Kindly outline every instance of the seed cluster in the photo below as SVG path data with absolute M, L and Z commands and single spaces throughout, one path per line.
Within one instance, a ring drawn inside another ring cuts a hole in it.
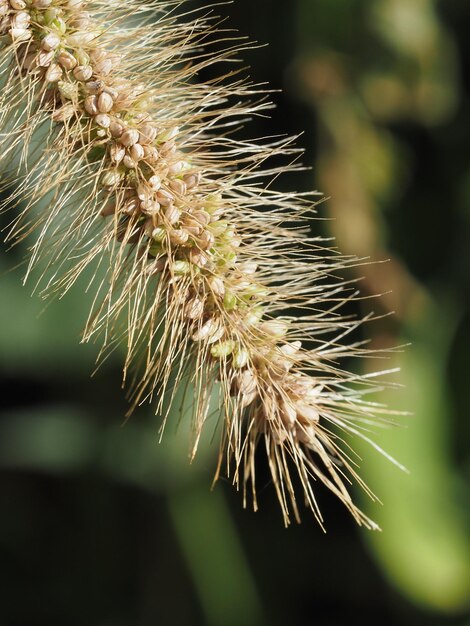
M 186 351 L 196 355 L 196 381 L 200 370 L 209 371 L 221 381 L 225 406 L 225 454 L 228 462 L 235 460 L 237 484 L 240 464 L 245 466 L 244 486 L 251 479 L 255 503 L 254 452 L 260 436 L 265 437 L 273 478 L 287 524 L 290 505 L 299 516 L 289 471 L 289 457 L 298 469 L 306 501 L 320 520 L 311 484 L 312 475 L 336 493 L 359 522 L 374 526 L 353 504 L 339 471 L 340 464 L 355 478 L 355 471 L 322 424 L 324 420 L 348 430 L 348 424 L 331 415 L 338 396 L 327 387 L 337 375 L 336 367 L 321 363 L 324 381 L 308 373 L 317 371 L 322 360 L 318 351 L 307 351 L 298 337 L 301 326 L 284 317 L 271 315 L 273 299 L 288 300 L 290 288 L 304 307 L 317 302 L 303 261 L 285 261 L 292 285 L 284 296 L 275 270 L 270 283 L 260 268 L 267 250 L 280 249 L 293 235 L 277 225 L 281 218 L 265 229 L 259 258 L 250 258 L 250 238 L 233 218 L 233 207 L 224 190 L 231 187 L 214 173 L 213 158 L 195 158 L 185 148 L 202 130 L 186 128 L 167 115 L 159 116 L 154 91 L 129 76 L 122 67 L 126 59 L 104 39 L 104 30 L 88 10 L 95 3 L 82 0 L 0 0 L 0 34 L 8 36 L 15 58 L 16 72 L 31 81 L 32 89 L 65 137 L 71 158 L 81 150 L 98 173 L 94 197 L 99 198 L 98 212 L 112 227 L 113 240 L 123 249 L 137 249 L 131 272 L 126 274 L 124 255 L 118 256 L 124 269 L 112 274 L 113 289 L 119 275 L 124 276 L 124 295 L 114 304 L 110 295 L 102 306 L 103 316 L 129 308 L 129 362 L 138 357 L 137 340 L 150 328 L 144 378 L 136 393 L 135 405 L 159 384 L 166 386 L 176 358 L 184 360 Z M 208 412 L 207 394 L 201 391 L 196 421 L 196 443 Z M 165 312 L 156 303 L 134 307 L 125 300 L 143 297 L 152 283 L 157 303 L 165 302 Z M 264 195 L 280 213 L 296 205 L 294 196 L 279 197 Z M 310 328 L 344 330 L 348 325 L 342 320 L 325 322 L 321 314 Z M 249 199 L 259 191 L 249 183 L 244 198 Z M 250 177 L 251 161 L 247 156 L 246 177 Z M 326 275 L 322 262 L 317 264 L 319 275 Z M 227 97 L 211 95 L 215 104 Z M 333 298 L 337 290 L 333 288 L 324 295 Z M 259 163 L 267 158 L 260 148 Z M 163 339 L 156 338 L 163 324 Z M 331 353 L 339 349 L 332 344 Z
M 250 359 L 247 350 L 231 338 L 230 330 L 219 309 L 227 312 L 242 309 L 245 322 L 251 327 L 262 320 L 262 308 L 254 306 L 258 299 L 267 295 L 267 290 L 254 279 L 256 265 L 252 263 L 237 264 L 237 249 L 242 241 L 231 224 L 223 219 L 223 197 L 219 194 L 204 195 L 198 192 L 202 172 L 194 170 L 177 147 L 179 127 L 161 129 L 146 110 L 145 94 L 113 74 L 119 64 L 119 56 L 106 50 L 95 41 L 99 33 L 90 32 L 91 22 L 89 12 L 83 11 L 84 1 L 75 0 L 62 4 L 48 0 L 33 0 L 29 7 L 24 0 L 11 0 L 11 28 L 8 32 L 14 41 L 29 41 L 20 52 L 23 69 L 28 72 L 38 72 L 46 83 L 56 83 L 54 120 L 61 123 L 78 114 L 88 119 L 88 132 L 106 152 L 110 164 L 101 177 L 102 186 L 112 194 L 100 213 L 105 217 L 115 215 L 125 224 L 131 219 L 135 225 L 131 243 L 150 239 L 148 272 L 155 273 L 168 272 L 175 278 L 196 271 L 200 288 L 195 285 L 189 294 L 186 309 L 188 318 L 193 324 L 192 339 L 198 342 L 204 341 L 213 346 L 210 352 L 213 358 L 226 358 L 232 355 L 236 368 L 246 368 Z M 286 334 L 279 322 L 265 322 L 259 328 L 269 339 Z M 244 407 L 257 397 L 256 386 L 246 394 L 242 384 L 235 387 L 242 393 Z M 273 325 L 278 332 L 271 332 Z

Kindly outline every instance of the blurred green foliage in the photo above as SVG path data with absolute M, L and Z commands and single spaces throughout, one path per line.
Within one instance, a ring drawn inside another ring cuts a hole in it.
M 379 347 L 410 342 L 410 347 L 392 360 L 402 369 L 399 380 L 403 385 L 399 405 L 412 411 L 406 432 L 386 433 L 381 439 L 386 449 L 409 468 L 410 476 L 397 476 L 392 467 L 365 449 L 361 451 L 371 486 L 379 493 L 385 505 L 378 515 L 384 534 L 367 538 L 389 578 L 410 598 L 428 607 L 451 612 L 468 606 L 470 595 L 470 527 L 468 517 L 468 490 L 452 463 L 450 422 L 451 402 L 445 378 L 450 346 L 462 313 L 457 297 L 429 281 L 429 276 L 417 274 L 413 262 L 429 241 L 427 223 L 413 238 L 414 249 L 402 250 L 396 238 L 402 235 L 390 229 L 390 212 L 399 213 L 400 204 L 412 214 L 414 208 L 406 194 L 415 183 L 417 147 L 407 140 L 406 130 L 414 126 L 423 130 L 430 142 L 438 142 L 440 130 L 452 123 L 457 113 L 461 88 L 456 44 L 432 0 L 378 0 L 374 2 L 312 2 L 305 0 L 300 3 L 299 25 L 301 52 L 298 69 L 304 88 L 304 97 L 315 106 L 319 133 L 318 178 L 320 188 L 332 196 L 327 209 L 335 218 L 331 228 L 342 250 L 376 260 L 391 259 L 389 264 L 359 270 L 365 277 L 365 291 L 371 294 L 394 289 L 379 303 L 385 312 L 395 311 L 399 322 L 393 329 L 389 324 L 378 324 L 371 332 L 372 341 Z M 448 206 L 442 211 L 443 197 L 429 199 L 427 213 L 440 212 L 443 222 L 451 210 Z M 427 180 L 425 194 L 437 181 Z M 387 394 L 388 403 L 397 406 L 392 394 Z M 338 22 L 347 30 L 335 29 Z M 334 14 L 326 5 L 335 7 Z
M 411 471 L 406 475 L 368 447 L 361 448 L 363 476 L 383 502 L 382 507 L 363 501 L 370 515 L 381 523 L 383 533 L 361 535 L 332 497 L 318 490 L 329 534 L 325 537 L 308 518 L 301 527 L 285 531 L 260 455 L 261 512 L 241 511 L 240 495 L 223 483 L 209 493 L 216 452 L 209 432 L 196 461 L 188 467 L 187 422 L 169 423 L 160 446 L 157 421 L 145 406 L 125 425 L 126 404 L 120 386 L 120 355 L 116 352 L 90 380 L 97 346 L 77 344 L 90 302 L 81 285 L 43 310 L 44 302 L 21 285 L 22 268 L 11 271 L 26 251 L 11 251 L 0 260 L 0 355 L 2 406 L 0 417 L 0 560 L 3 579 L 0 624 L 8 626 L 108 626 L 278 624 L 336 626 L 349 623 L 352 615 L 364 624 L 463 626 L 470 624 L 470 425 L 468 417 L 468 354 L 470 346 L 470 161 L 467 150 L 470 139 L 470 4 L 460 0 L 257 0 L 239 0 L 219 11 L 231 15 L 227 24 L 270 46 L 248 53 L 253 76 L 285 91 L 272 94 L 277 106 L 271 120 L 257 118 L 246 132 L 251 136 L 307 131 L 300 141 L 314 170 L 278 183 L 303 190 L 316 186 L 330 199 L 319 208 L 332 221 L 312 223 L 313 231 L 334 234 L 342 251 L 385 263 L 359 267 L 364 295 L 383 293 L 383 298 L 365 301 L 361 313 L 374 309 L 384 318 L 365 327 L 364 336 L 377 348 L 409 344 L 402 352 L 394 352 L 384 367 L 402 367 L 393 380 L 404 387 L 385 391 L 377 399 L 413 415 L 396 419 L 406 427 L 381 430 L 376 441 Z

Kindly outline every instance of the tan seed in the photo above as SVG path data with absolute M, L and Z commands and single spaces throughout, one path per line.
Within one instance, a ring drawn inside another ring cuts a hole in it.
M 75 16 L 71 22 L 71 26 L 75 29 L 80 30 L 86 30 L 90 23 L 90 14 L 85 11 L 80 13 Z
M 85 47 L 89 44 L 96 38 L 98 34 L 90 31 L 79 31 L 67 36 L 67 41 L 70 47 L 74 48 L 77 47 Z
M 280 401 L 281 418 L 286 427 L 292 427 L 295 423 L 297 419 L 297 413 L 295 408 L 289 399 L 284 399 Z
M 168 259 L 166 255 L 157 258 L 149 263 L 144 270 L 147 275 L 155 275 L 163 271 L 167 265 Z
M 115 143 L 111 145 L 110 150 L 110 157 L 113 162 L 117 164 L 119 164 L 123 159 L 126 153 L 125 148 L 120 144 Z
M 174 224 L 178 222 L 180 219 L 181 215 L 181 211 L 174 206 L 172 205 L 171 205 L 166 208 L 165 212 L 165 216 L 167 220 L 170 224 Z M 157 197 L 158 199 L 158 195 L 157 193 Z M 159 199 L 160 205 L 161 203 Z
M 177 195 L 184 196 L 186 193 L 186 184 L 181 180 L 177 179 L 170 181 L 170 187 Z
M 235 285 L 233 286 L 235 287 L 237 291 L 244 291 L 252 287 L 253 283 L 249 280 L 244 280 L 238 279 Z
M 101 47 L 97 47 L 89 51 L 90 59 L 94 62 L 98 62 L 106 58 L 108 54 L 106 50 Z
M 287 333 L 288 327 L 286 323 L 282 321 L 273 319 L 262 323 L 260 329 L 264 332 L 274 337 L 279 338 L 283 337 Z
M 134 102 L 134 99 L 126 93 L 120 92 L 115 99 L 114 106 L 115 110 L 120 111 L 131 108 Z
M 75 106 L 71 104 L 68 104 L 61 107 L 54 112 L 51 117 L 53 121 L 58 122 L 64 122 L 71 118 L 76 112 Z
M 206 254 L 200 251 L 196 248 L 192 248 L 190 251 L 190 260 L 193 264 L 202 269 L 207 266 L 209 260 Z
M 91 66 L 86 66 L 80 65 L 74 69 L 73 74 L 76 79 L 82 82 L 86 82 L 87 81 L 92 77 L 93 73 Z
M 140 207 L 140 203 L 139 198 L 135 197 L 130 199 L 125 203 L 124 208 L 124 212 L 128 215 L 132 215 L 137 211 L 138 211 Z
M 25 8 L 26 6 L 26 2 L 23 0 L 10 0 L 10 4 L 13 10 L 21 10 Z
M 116 204 L 114 200 L 111 200 L 106 203 L 101 210 L 100 213 L 101 216 L 106 217 L 110 216 L 115 214 L 116 210 Z
M 62 68 L 57 64 L 55 63 L 50 65 L 46 73 L 46 77 L 45 77 L 47 82 L 56 82 L 60 80 L 62 76 Z
M 157 129 L 153 126 L 149 124 L 143 124 L 139 129 L 140 136 L 139 141 L 142 145 L 147 145 L 153 143 L 157 135 Z
M 210 217 L 208 213 L 204 211 L 196 211 L 192 213 L 192 217 L 200 224 L 204 226 L 208 225 L 210 221 Z
M 113 99 L 110 94 L 104 92 L 99 95 L 98 100 L 98 108 L 101 113 L 106 113 L 110 112 L 113 106 Z
M 25 11 L 20 11 L 12 16 L 11 20 L 12 28 L 25 29 L 29 27 L 31 20 L 30 14 Z
M 201 231 L 201 227 L 197 226 L 187 225 L 187 224 L 185 220 L 184 227 L 184 228 L 189 235 L 195 238 L 196 238 L 200 235 Z
M 49 33 L 42 39 L 41 44 L 42 49 L 46 51 L 51 51 L 56 49 L 61 43 L 61 39 L 59 35 L 55 33 Z
M 141 201 L 140 206 L 141 210 L 146 214 L 151 215 L 156 215 L 160 210 L 160 205 L 157 201 L 153 200 L 151 200 Z
M 166 157 L 171 156 L 175 151 L 176 153 L 176 145 L 175 141 L 171 140 L 173 141 L 168 141 L 163 144 L 160 148 L 160 151 L 161 155 Z
M 247 395 L 251 394 L 256 391 L 257 387 L 256 382 L 256 378 L 254 374 L 251 369 L 247 369 L 237 375 L 235 379 L 236 385 L 241 395 Z
M 193 320 L 199 319 L 203 314 L 204 312 L 204 303 L 199 297 L 195 297 L 188 301 L 185 307 L 185 316 L 190 319 Z
M 312 423 L 317 423 L 319 420 L 319 414 L 317 409 L 310 405 L 303 403 L 297 403 L 296 408 L 297 414 L 299 418 L 308 422 Z
M 202 231 L 202 227 L 200 223 L 196 220 L 193 218 L 191 214 L 187 215 L 185 215 L 184 219 L 184 223 L 185 227 L 189 227 L 192 229 L 198 229 L 198 233 L 199 235 Z
M 67 70 L 73 70 L 77 65 L 77 61 L 73 55 L 66 51 L 63 51 L 58 55 L 57 60 L 62 67 Z
M 157 175 L 152 175 L 148 180 L 148 182 L 152 190 L 156 192 L 160 189 L 161 185 L 161 177 Z
M 128 168 L 131 169 L 135 168 L 137 165 L 137 164 L 132 158 L 130 155 L 125 155 L 124 159 L 123 160 L 123 165 Z
M 32 34 L 30 30 L 23 28 L 11 28 L 8 32 L 13 41 L 19 42 L 21 41 L 25 41 L 29 40 L 32 36 Z
M 43 51 L 42 51 L 38 54 L 37 61 L 37 62 L 40 67 L 49 67 L 54 57 L 54 52 L 50 51 L 49 52 Z
M 142 146 L 138 143 L 137 143 L 130 147 L 130 154 L 133 159 L 137 162 L 142 159 L 144 155 L 144 151 Z
M 212 247 L 215 241 L 214 237 L 211 233 L 207 231 L 203 231 L 200 236 L 199 239 L 199 244 L 201 248 L 201 249 L 206 250 Z
M 170 230 L 169 237 L 170 235 L 170 240 L 173 244 L 178 245 L 183 245 L 188 241 L 189 237 L 188 233 L 185 231 L 181 229 L 176 229 L 171 231 Z
M 108 76 L 111 72 L 113 68 L 113 62 L 111 58 L 106 58 L 101 61 L 94 63 L 94 70 L 96 74 L 103 76 Z
M 298 353 L 302 345 L 300 341 L 296 341 L 294 342 L 285 344 L 280 347 L 281 352 L 286 356 L 293 356 Z
M 109 115 L 103 113 L 99 113 L 101 114 L 96 115 L 94 119 L 97 124 L 103 128 L 109 128 L 111 120 L 110 119 Z
M 150 238 L 154 238 L 153 235 L 154 230 L 158 230 L 159 229 L 155 229 L 154 223 L 154 219 L 151 215 L 145 222 L 144 232 L 147 237 Z M 159 238 L 155 237 L 156 241 L 157 240 Z
M 115 89 L 109 86 L 107 86 L 103 84 L 103 91 L 108 94 L 113 98 L 113 101 L 119 94 L 119 92 Z
M 174 197 L 171 193 L 163 189 L 160 189 L 157 193 L 157 198 L 158 200 L 162 206 L 168 206 L 172 204 L 175 198 Z
M 207 339 L 209 345 L 210 344 L 220 341 L 225 334 L 225 329 L 221 324 L 220 326 L 210 333 L 208 340 Z
M 138 185 L 137 190 L 137 194 L 140 200 L 142 201 L 146 201 L 152 198 L 152 191 L 146 184 L 142 183 Z
M 225 286 L 223 281 L 220 277 L 214 276 L 210 278 L 209 282 L 209 286 L 212 291 L 216 296 L 223 297 L 225 293 Z
M 247 407 L 257 398 L 258 394 L 257 390 L 256 390 L 252 392 L 253 393 L 243 395 L 241 400 L 241 404 L 243 408 Z M 287 435 L 281 439 L 280 438 L 280 442 L 284 439 L 285 439 Z
M 237 349 L 234 353 L 232 360 L 233 367 L 237 369 L 241 369 L 247 365 L 249 358 L 249 354 L 247 350 L 242 348 L 243 349 Z
M 165 212 L 165 216 L 169 223 L 172 224 L 176 224 L 179 220 L 181 216 L 181 211 L 171 204 L 171 205 L 166 208 Z M 157 198 L 159 197 L 157 193 Z M 160 205 L 161 203 L 159 199 Z
M 144 145 L 143 147 L 144 151 L 144 159 L 150 163 L 154 163 L 158 160 L 159 156 L 159 152 L 158 151 L 155 147 L 151 146 Z
M 185 175 L 183 179 L 186 185 L 188 190 L 190 190 L 194 188 L 199 184 L 200 180 L 200 174 L 187 174 L 189 175 Z
M 253 262 L 248 261 L 239 264 L 238 268 L 241 273 L 245 275 L 252 275 L 256 273 L 258 266 L 257 264 Z
M 115 138 L 120 138 L 124 130 L 124 128 L 120 123 L 115 121 L 116 120 L 112 120 L 109 128 L 111 135 Z
M 174 176 L 180 174 L 183 169 L 184 165 L 184 161 L 179 161 L 170 165 L 169 169 L 169 173 Z
M 303 442 L 309 446 L 311 446 L 316 438 L 317 434 L 314 426 L 310 425 L 299 425 L 296 429 L 295 433 L 298 440 Z
M 218 328 L 218 324 L 214 318 L 209 318 L 194 334 L 193 332 L 192 339 L 195 341 L 201 341 L 205 339 Z
M 87 81 L 85 86 L 88 93 L 97 95 L 98 94 L 103 90 L 104 86 L 104 82 L 101 80 L 95 80 L 91 81 Z
M 211 222 L 215 222 L 219 220 L 224 214 L 225 213 L 225 209 L 224 208 L 220 208 L 211 212 Z
M 122 134 L 120 138 L 121 143 L 126 147 L 130 147 L 138 142 L 139 137 L 139 133 L 137 130 L 133 129 L 129 129 Z
M 91 114 L 89 115 L 94 115 L 98 114 L 97 98 L 94 94 L 90 96 L 86 97 L 84 103 L 84 107 L 87 113 Z

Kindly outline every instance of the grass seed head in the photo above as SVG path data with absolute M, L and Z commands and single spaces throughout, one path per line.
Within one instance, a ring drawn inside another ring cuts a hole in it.
M 177 18 L 173 1 L 63 0 L 0 0 L 2 88 L 0 96 L 0 156 L 4 186 L 19 180 L 12 203 L 25 203 L 8 237 L 18 241 L 36 232 L 27 275 L 36 265 L 52 268 L 52 275 L 41 274 L 44 293 L 66 293 L 87 267 L 107 266 L 107 282 L 96 276 L 97 302 L 84 331 L 85 341 L 100 335 L 106 345 L 121 341 L 128 346 L 124 372 L 133 367 L 136 373 L 129 394 L 131 410 L 158 391 L 156 410 L 166 420 L 176 388 L 189 382 L 194 390 L 193 453 L 207 419 L 213 382 L 220 381 L 221 442 L 218 475 L 224 466 L 246 493 L 249 485 L 257 508 L 254 460 L 257 445 L 262 439 L 285 523 L 300 516 L 292 475 L 296 474 L 302 496 L 321 524 L 312 482 L 321 482 L 338 496 L 359 523 L 375 527 L 353 503 L 347 487 L 352 478 L 362 485 L 340 434 L 362 434 L 362 423 L 370 423 L 375 409 L 366 399 L 367 381 L 337 367 L 337 356 L 364 356 L 362 346 L 344 344 L 344 338 L 358 323 L 339 313 L 341 304 L 352 299 L 346 288 L 341 291 L 332 276 L 352 262 L 326 249 L 297 225 L 310 219 L 317 195 L 277 192 L 270 182 L 290 166 L 273 164 L 272 158 L 293 159 L 292 139 L 237 141 L 230 130 L 239 121 L 260 113 L 270 106 L 249 82 L 231 73 L 206 85 L 196 82 L 199 69 L 235 59 L 244 43 L 221 50 L 209 42 L 211 31 L 218 38 L 211 15 Z M 290 307 L 304 312 L 297 318 L 284 317 Z M 41 137 L 42 152 L 34 144 Z

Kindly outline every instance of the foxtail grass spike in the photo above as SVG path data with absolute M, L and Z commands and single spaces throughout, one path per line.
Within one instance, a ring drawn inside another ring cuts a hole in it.
M 349 490 L 351 481 L 367 488 L 356 473 L 357 460 L 342 437 L 357 436 L 367 439 L 371 422 L 381 420 L 380 411 L 366 397 L 374 389 L 367 379 L 339 368 L 340 358 L 368 354 L 362 344 L 347 344 L 347 337 L 361 323 L 342 313 L 343 305 L 356 296 L 353 285 L 334 276 L 357 260 L 345 258 L 308 233 L 318 195 L 279 192 L 271 182 L 286 170 L 295 170 L 298 152 L 293 139 L 237 140 L 236 128 L 271 106 L 262 90 L 238 73 L 238 54 L 250 45 L 222 30 L 212 9 L 185 12 L 185 4 L 171 0 L 0 0 L 0 140 L 1 188 L 10 192 L 2 208 L 14 207 L 6 239 L 31 242 L 27 278 L 34 268 L 41 294 L 66 293 L 84 272 L 92 269 L 96 297 L 82 337 L 86 342 L 98 336 L 103 339 L 102 358 L 118 345 L 128 346 L 123 375 L 129 389 L 130 413 L 144 401 L 151 401 L 164 426 L 179 391 L 186 386 L 193 395 L 191 458 L 195 453 L 214 398 L 219 398 L 221 447 L 216 477 L 225 472 L 257 509 L 255 450 L 264 448 L 285 524 L 300 517 L 298 499 L 303 500 L 323 525 L 316 497 L 317 486 L 322 483 L 340 499 L 358 523 L 377 528 L 353 503 Z M 219 77 L 198 83 L 198 74 L 215 64 L 225 68 Z

